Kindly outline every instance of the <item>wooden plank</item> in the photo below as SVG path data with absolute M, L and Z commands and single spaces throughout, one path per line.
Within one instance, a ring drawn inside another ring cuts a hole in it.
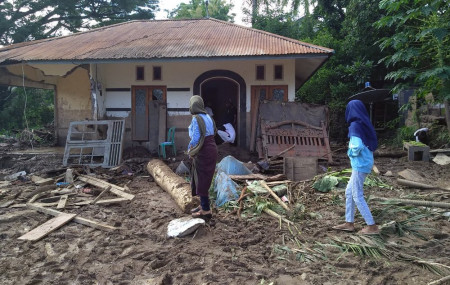
M 233 180 L 265 180 L 267 177 L 261 174 L 249 174 L 245 175 L 227 175 Z
M 258 89 L 252 86 L 251 103 L 251 131 L 250 146 L 250 150 L 251 152 L 255 151 L 256 137 L 257 127 L 257 123 L 259 107 L 259 99 L 258 92 L 257 94 Z
M 58 203 L 57 208 L 57 209 L 61 209 L 65 208 L 68 198 L 68 195 L 67 194 L 62 196 L 61 197 Z
M 105 189 L 109 186 L 111 186 L 110 192 L 115 194 L 121 197 L 130 200 L 134 199 L 134 195 L 125 192 L 123 187 L 118 186 L 107 182 L 97 178 L 84 175 L 81 175 L 77 177 L 80 180 L 87 183 L 100 188 Z
M 67 223 L 75 218 L 76 214 L 71 214 L 61 213 L 61 214 L 49 220 L 43 224 L 34 229 L 18 238 L 18 239 L 23 240 L 37 241 L 38 240 L 44 237 Z
M 118 229 L 118 228 L 104 224 L 80 217 L 76 216 L 73 220 L 74 222 L 88 226 L 94 228 L 106 231 L 112 231 Z M 33 204 L 27 204 L 27 207 L 46 214 L 54 216 L 60 216 L 58 215 L 63 214 L 65 213 L 52 209 L 46 208 Z
M 42 203 L 36 202 L 38 203 L 33 203 L 33 204 L 44 207 L 53 207 L 58 205 L 58 202 L 46 203 Z
M 37 176 L 33 175 L 31 178 L 32 182 L 34 182 L 37 186 L 41 186 L 53 184 L 54 183 L 54 179 L 52 178 L 44 178 Z
M 101 192 L 92 202 L 92 204 L 94 204 L 104 196 L 111 188 L 111 186 L 109 186 Z
M 103 204 L 103 205 L 107 204 L 111 204 L 125 202 L 131 201 L 125 198 L 116 198 L 114 199 L 100 200 L 95 203 L 96 204 Z

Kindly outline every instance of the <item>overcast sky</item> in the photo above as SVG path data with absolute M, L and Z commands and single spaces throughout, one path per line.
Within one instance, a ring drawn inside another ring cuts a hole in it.
M 160 0 L 159 3 L 160 10 L 156 15 L 156 19 L 167 19 L 167 13 L 163 11 L 166 9 L 170 11 L 174 9 L 181 3 L 188 3 L 191 1 L 187 0 Z M 242 4 L 243 0 L 228 0 L 225 2 L 229 3 L 233 3 L 234 5 L 233 11 L 231 12 L 236 14 L 234 21 L 236 24 L 245 25 L 242 21 Z

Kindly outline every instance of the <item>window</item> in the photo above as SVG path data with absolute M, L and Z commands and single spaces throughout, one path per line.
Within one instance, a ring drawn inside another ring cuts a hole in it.
M 162 74 L 161 67 L 159 66 L 154 66 L 153 69 L 153 80 L 162 80 Z
M 145 79 L 144 74 L 145 73 L 144 70 L 144 66 L 137 66 L 136 69 L 136 80 L 143 80 Z
M 263 65 L 257 65 L 256 68 L 256 80 L 265 80 L 265 66 Z
M 274 68 L 274 79 L 277 80 L 282 80 L 283 78 L 283 66 L 281 65 L 275 65 Z

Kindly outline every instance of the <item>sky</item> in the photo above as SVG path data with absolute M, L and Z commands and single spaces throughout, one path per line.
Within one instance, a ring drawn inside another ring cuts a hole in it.
M 167 15 L 168 14 L 163 11 L 166 9 L 170 11 L 174 9 L 181 3 L 188 3 L 191 1 L 187 0 L 159 0 L 159 3 L 160 11 L 156 13 L 156 19 L 167 19 Z M 227 0 L 228 4 L 230 2 L 234 4 L 234 8 L 231 12 L 236 14 L 236 16 L 233 21 L 237 24 L 242 25 L 246 25 L 246 23 L 243 23 L 242 20 L 243 15 L 242 12 L 242 4 L 243 0 Z

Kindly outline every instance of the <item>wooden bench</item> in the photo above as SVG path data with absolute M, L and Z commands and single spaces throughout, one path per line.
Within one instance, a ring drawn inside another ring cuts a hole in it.
M 291 157 L 295 156 L 304 157 L 316 157 L 319 159 L 328 159 L 329 162 L 332 162 L 331 150 L 330 150 L 328 134 L 324 122 L 321 122 L 321 127 L 317 127 L 301 121 L 289 121 L 275 122 L 261 121 L 261 125 L 262 145 L 265 158 L 267 159 L 272 156 L 276 155 L 285 150 L 293 145 L 297 145 L 293 149 L 287 152 L 282 156 L 287 157 Z

